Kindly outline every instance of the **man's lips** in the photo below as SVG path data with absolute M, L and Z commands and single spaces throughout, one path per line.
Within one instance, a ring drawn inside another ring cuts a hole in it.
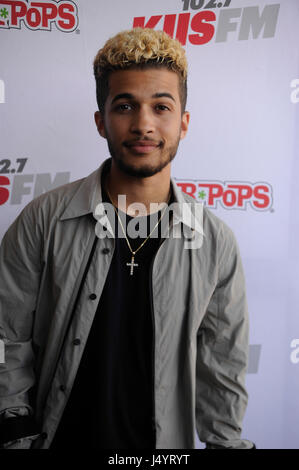
M 129 148 L 135 153 L 149 153 L 156 149 L 156 148 L 160 147 L 161 144 L 154 141 L 151 141 L 146 140 L 142 141 L 138 141 L 126 142 L 124 143 L 125 147 Z

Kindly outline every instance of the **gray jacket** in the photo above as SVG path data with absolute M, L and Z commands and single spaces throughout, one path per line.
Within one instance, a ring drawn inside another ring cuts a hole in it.
M 0 364 L 0 430 L 2 420 L 23 415 L 34 415 L 42 433 L 8 443 L 7 448 L 49 448 L 69 396 L 97 307 L 113 255 L 114 237 L 99 237 L 102 228 L 100 219 L 95 232 L 95 209 L 101 201 L 101 173 L 105 162 L 100 168 L 87 177 L 50 191 L 29 203 L 4 235 L 0 251 L 0 337 L 5 346 L 5 363 Z M 236 241 L 230 229 L 215 216 L 205 209 L 203 215 L 203 238 L 201 221 L 197 220 L 191 228 L 190 219 L 180 207 L 190 205 L 192 214 L 197 202 L 180 191 L 172 180 L 175 201 L 181 203 L 173 216 L 169 233 L 156 254 L 152 268 L 152 297 L 154 320 L 154 380 L 156 448 L 190 449 L 195 447 L 195 429 L 201 441 L 211 448 L 252 448 L 252 442 L 240 438 L 242 421 L 247 403 L 247 394 L 244 386 L 248 352 L 248 320 L 243 271 Z M 98 240 L 78 300 L 77 295 L 96 236 Z M 186 245 L 195 238 L 202 239 L 197 248 L 190 248 Z

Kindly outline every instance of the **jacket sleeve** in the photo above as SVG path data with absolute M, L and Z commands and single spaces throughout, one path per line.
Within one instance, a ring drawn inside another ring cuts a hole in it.
M 218 234 L 216 264 L 218 282 L 210 301 L 205 315 L 198 331 L 197 340 L 196 385 L 196 425 L 199 439 L 206 444 L 207 449 L 227 448 L 244 449 L 255 449 L 254 443 L 241 438 L 241 429 L 243 417 L 247 406 L 247 395 L 245 387 L 245 378 L 248 356 L 248 316 L 244 276 L 239 251 L 234 236 L 225 225 Z
M 30 402 L 30 391 L 35 384 L 34 369 L 34 357 L 31 338 L 33 325 L 35 307 L 39 288 L 41 265 L 41 246 L 38 225 L 30 204 L 26 207 L 5 234 L 0 247 L 0 339 L 4 348 L 4 356 L 0 364 L 0 443 L 11 442 L 21 442 L 20 449 L 25 447 L 23 436 L 35 436 L 38 432 L 34 419 L 34 411 Z

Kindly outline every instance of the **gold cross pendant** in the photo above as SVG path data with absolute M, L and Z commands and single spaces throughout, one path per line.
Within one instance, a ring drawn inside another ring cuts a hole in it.
M 138 264 L 136 263 L 134 263 L 134 256 L 132 256 L 131 261 L 131 263 L 126 263 L 127 266 L 130 266 L 130 275 L 134 275 L 133 274 L 134 267 L 138 267 Z

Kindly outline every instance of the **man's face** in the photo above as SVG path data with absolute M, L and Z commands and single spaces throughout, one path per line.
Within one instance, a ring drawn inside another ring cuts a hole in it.
M 106 101 L 104 117 L 99 111 L 94 114 L 99 133 L 107 140 L 110 153 L 116 165 L 125 173 L 137 177 L 149 177 L 159 172 L 170 163 L 176 154 L 179 142 L 186 135 L 189 119 L 189 113 L 181 113 L 181 106 L 179 92 L 179 79 L 176 73 L 163 68 L 141 70 L 135 69 L 112 72 L 109 78 L 109 94 Z

